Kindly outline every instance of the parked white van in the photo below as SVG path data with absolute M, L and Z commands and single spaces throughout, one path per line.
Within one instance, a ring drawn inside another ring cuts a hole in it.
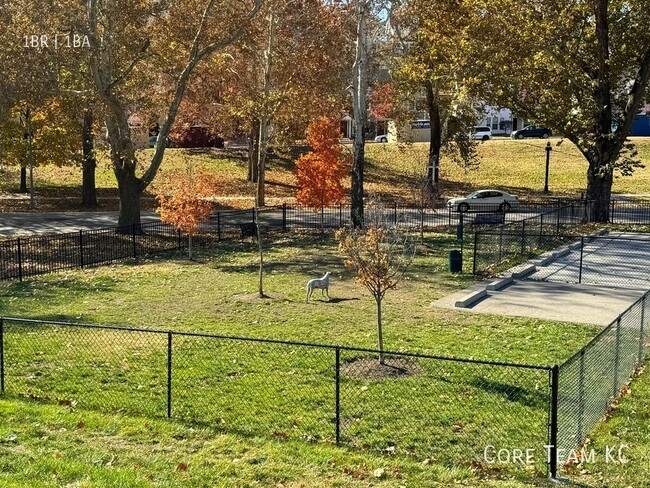
M 472 136 L 472 139 L 486 141 L 492 139 L 492 131 L 490 127 L 484 126 L 475 126 Z

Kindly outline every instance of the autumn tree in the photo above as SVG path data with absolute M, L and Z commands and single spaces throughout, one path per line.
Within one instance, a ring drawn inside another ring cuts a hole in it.
M 343 156 L 343 148 L 339 145 L 340 133 L 339 119 L 330 117 L 321 117 L 310 124 L 308 130 L 307 141 L 312 151 L 300 157 L 296 162 L 296 172 L 299 189 L 296 196 L 298 201 L 310 208 L 321 210 L 321 231 L 323 227 L 323 213 L 326 206 L 338 204 L 346 195 L 341 181 L 347 174 L 349 163 L 349 158 Z
M 481 74 L 494 102 L 511 108 L 521 116 L 552 128 L 575 144 L 588 162 L 586 198 L 595 202 L 595 221 L 606 222 L 609 217 L 609 202 L 613 180 L 616 172 L 629 173 L 639 161 L 629 157 L 627 138 L 635 117 L 644 101 L 649 96 L 650 68 L 650 4 L 647 0 L 571 2 L 556 0 L 491 0 L 482 2 L 476 27 L 483 33 L 483 39 L 475 45 L 477 74 Z
M 214 209 L 214 203 L 211 199 L 216 192 L 217 184 L 215 177 L 210 173 L 204 170 L 194 171 L 177 171 L 169 174 L 165 186 L 165 193 L 157 196 L 159 205 L 156 211 L 160 213 L 161 221 L 172 225 L 180 231 L 188 234 L 188 241 L 189 259 L 192 259 L 192 237 L 199 232 L 201 224 L 209 218 Z
M 431 196 L 438 190 L 441 149 L 446 147 L 453 160 L 466 168 L 476 165 L 477 161 L 474 141 L 470 137 L 478 116 L 473 102 L 472 53 L 469 41 L 481 33 L 474 29 L 473 18 L 475 12 L 472 1 L 441 0 L 434 3 L 423 0 L 404 0 L 393 11 L 393 33 L 391 45 L 394 53 L 391 72 L 394 82 L 396 103 L 403 107 L 406 101 L 413 107 L 424 107 L 430 122 L 430 140 L 424 191 Z M 406 110 L 400 110 L 398 120 L 402 124 L 407 124 L 413 113 Z
M 244 133 L 248 135 L 249 147 L 248 181 L 254 184 L 257 206 L 265 205 L 265 188 L 268 147 L 283 148 L 304 137 L 305 130 L 310 121 L 324 113 L 343 112 L 348 79 L 345 75 L 349 58 L 349 48 L 342 42 L 349 24 L 344 9 L 331 3 L 318 0 L 268 0 L 249 29 L 249 35 L 228 51 L 234 58 L 228 69 L 201 76 L 206 89 L 201 92 L 220 109 L 214 114 L 215 123 L 223 133 Z
M 367 288 L 376 301 L 377 319 L 378 347 L 380 354 L 380 363 L 384 365 L 384 352 L 382 313 L 382 303 L 386 293 L 397 286 L 412 261 L 415 251 L 413 240 L 408 232 L 394 224 L 389 224 L 384 217 L 385 213 L 382 208 L 378 207 L 369 212 L 366 218 L 366 225 L 364 229 L 356 228 L 339 230 L 336 235 L 339 242 L 339 250 L 345 259 L 345 266 L 356 271 L 356 281 Z
M 129 116 L 147 101 L 141 98 L 161 100 L 164 116 L 160 129 L 160 139 L 165 141 L 175 121 L 189 81 L 198 64 L 239 40 L 262 5 L 263 0 L 236 1 L 232 0 L 193 0 L 156 2 L 132 2 L 109 0 L 90 0 L 82 4 L 69 0 L 67 6 L 71 23 L 77 31 L 89 38 L 89 71 L 93 80 L 92 91 L 105 107 L 105 122 L 112 166 L 117 180 L 120 202 L 118 225 L 123 226 L 140 223 L 140 198 L 157 174 L 164 157 L 165 144 L 159 144 L 141 174 L 136 173 L 138 162 L 129 124 Z

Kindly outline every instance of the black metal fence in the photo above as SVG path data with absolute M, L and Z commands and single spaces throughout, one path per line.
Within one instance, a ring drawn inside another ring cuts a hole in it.
M 650 292 L 647 292 L 599 334 L 588 344 L 559 367 L 558 416 L 558 427 L 557 446 L 566 453 L 573 449 L 580 449 L 591 431 L 600 421 L 619 395 L 637 368 L 642 364 L 650 350 Z
M 24 237 L 0 241 L 0 280 L 22 279 L 26 277 L 62 270 L 89 267 L 176 249 L 186 249 L 187 237 L 168 224 L 158 222 L 141 224 L 123 228 L 109 228 L 50 235 Z M 257 220 L 267 229 L 282 231 L 294 229 L 336 228 L 350 224 L 350 205 L 342 205 L 315 211 L 302 206 L 291 206 L 286 204 L 276 207 L 267 207 L 257 211 Z M 368 211 L 381 212 L 383 220 L 405 226 L 419 227 L 455 226 L 461 215 L 448 207 L 438 209 L 405 207 L 393 204 L 380 206 Z M 233 210 L 216 212 L 209 220 L 202 225 L 200 234 L 194 237 L 195 244 L 209 245 L 217 241 L 241 235 L 241 226 L 255 221 L 256 215 L 255 209 Z M 515 211 L 500 214 L 505 221 L 517 220 L 540 209 L 542 205 L 555 205 L 554 201 L 541 202 L 527 202 Z M 471 213 L 465 215 L 465 224 L 472 224 L 474 218 L 487 210 L 477 206 Z
M 524 260 L 538 254 L 544 250 L 552 248 L 575 237 L 567 234 L 568 230 L 579 226 L 587 222 L 590 210 L 588 202 L 578 202 L 552 210 L 548 210 L 518 221 L 504 224 L 490 229 L 475 231 L 473 239 L 473 274 L 493 273 L 513 264 L 513 260 Z
M 379 364 L 378 351 L 369 349 L 168 331 L 4 318 L 0 320 L 0 375 L 4 394 L 84 408 L 149 416 L 172 417 L 210 425 L 229 432 L 344 444 L 371 450 L 433 458 L 442 463 L 472 465 L 485 462 L 483 455 L 487 446 L 536 446 L 540 451 L 548 442 L 552 392 L 549 382 L 551 367 L 461 359 L 399 352 L 386 352 L 383 367 Z M 535 466 L 538 472 L 546 472 L 546 456 L 540 456 Z

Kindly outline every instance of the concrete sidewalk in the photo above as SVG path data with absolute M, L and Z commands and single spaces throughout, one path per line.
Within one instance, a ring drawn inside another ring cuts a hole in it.
M 117 226 L 118 212 L 74 212 L 52 213 L 26 213 L 0 213 L 0 236 L 9 237 L 37 235 L 63 233 Z M 141 212 L 141 219 L 142 223 L 159 221 L 159 215 L 153 212 Z

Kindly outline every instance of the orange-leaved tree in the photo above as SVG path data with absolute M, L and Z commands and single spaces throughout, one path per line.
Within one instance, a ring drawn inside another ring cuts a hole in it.
M 204 170 L 194 172 L 190 171 L 185 172 L 179 171 L 170 173 L 164 186 L 166 194 L 157 195 L 159 206 L 156 210 L 160 213 L 161 221 L 172 225 L 178 230 L 186 233 L 188 237 L 189 258 L 192 259 L 192 238 L 199 230 L 200 224 L 209 218 L 213 211 L 214 202 L 209 199 L 215 194 L 216 186 L 215 176 Z
M 339 121 L 331 117 L 321 117 L 311 122 L 307 131 L 307 141 L 312 151 L 300 157 L 296 162 L 296 171 L 299 189 L 296 200 L 309 207 L 321 211 L 321 230 L 323 226 L 324 207 L 340 203 L 346 193 L 341 180 L 347 175 L 350 162 L 349 157 L 343 156 L 343 149 L 339 143 L 340 133 Z
M 356 270 L 357 274 L 355 281 L 367 288 L 376 301 L 377 315 L 378 344 L 380 364 L 384 364 L 384 353 L 382 319 L 382 302 L 387 291 L 395 288 L 411 263 L 415 253 L 415 246 L 413 240 L 407 231 L 393 223 L 389 223 L 385 217 L 386 213 L 383 209 L 368 209 L 365 228 L 341 229 L 337 231 L 336 236 L 339 242 L 339 251 L 344 256 L 346 268 Z

